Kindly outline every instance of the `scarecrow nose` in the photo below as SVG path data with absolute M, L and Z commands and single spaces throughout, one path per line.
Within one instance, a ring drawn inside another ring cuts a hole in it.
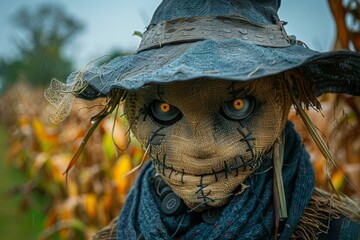
M 195 118 L 189 119 L 191 123 L 190 125 L 191 127 L 192 137 L 194 141 L 194 143 L 198 145 L 199 147 L 210 144 L 214 144 L 216 141 L 214 131 L 213 116 L 209 114 L 203 115 L 203 116 Z M 205 156 L 207 155 L 205 154 L 201 154 Z
M 204 146 L 199 146 L 196 151 L 195 156 L 198 159 L 209 159 L 216 155 L 216 150 L 215 146 L 208 147 Z

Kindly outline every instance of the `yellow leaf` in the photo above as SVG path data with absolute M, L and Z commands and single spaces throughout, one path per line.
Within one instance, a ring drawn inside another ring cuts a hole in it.
M 112 193 L 111 189 L 107 188 L 106 190 L 105 188 L 105 195 L 103 197 L 103 207 L 105 212 L 110 212 L 112 208 L 113 200 L 113 191 Z
M 131 145 L 130 152 L 132 160 L 132 163 L 136 166 L 140 164 L 143 158 L 144 152 L 140 146 L 135 146 Z
M 112 138 L 110 134 L 104 134 L 102 143 L 103 145 L 103 147 L 106 157 L 107 160 L 111 160 L 113 161 L 115 156 L 116 150 L 114 147 L 114 144 Z
M 125 154 L 127 155 L 122 155 L 117 161 L 113 169 L 113 175 L 114 179 L 117 189 L 118 194 L 126 194 L 126 191 L 129 183 L 129 179 L 124 177 L 132 168 L 131 160 L 129 155 Z
M 70 198 L 71 197 L 75 197 L 79 195 L 79 188 L 77 184 L 72 180 L 70 176 L 68 176 L 67 184 L 66 188 L 67 186 L 67 192 Z
M 119 149 L 123 150 L 127 147 L 128 143 L 127 129 L 125 128 L 123 123 L 117 118 L 115 120 L 115 122 L 113 118 L 109 119 L 106 119 L 106 121 L 104 121 L 102 125 L 101 125 L 105 133 L 105 136 L 109 136 L 111 140 L 111 144 L 108 146 L 111 146 L 113 152 L 114 150 L 114 144 L 116 144 L 119 148 Z
M 92 193 L 88 193 L 87 195 L 86 193 L 83 199 L 84 201 L 84 207 L 89 217 L 94 218 L 96 218 L 97 213 L 96 208 L 97 210 L 97 197 L 96 195 Z
M 52 156 L 49 162 L 49 164 L 51 171 L 53 179 L 59 184 L 63 185 L 65 182 L 65 176 L 63 173 L 71 159 L 71 155 L 64 153 L 66 154 L 60 154 Z
M 41 139 L 46 139 L 47 137 L 47 136 L 44 125 L 42 123 L 38 118 L 35 118 L 32 123 L 35 135 L 38 139 L 43 140 Z
M 29 119 L 27 117 L 23 116 L 19 116 L 18 123 L 20 127 L 25 126 L 27 126 L 29 123 Z
M 341 191 L 343 189 L 345 182 L 345 178 L 344 173 L 340 167 L 339 169 L 335 169 L 337 170 L 332 174 L 332 180 L 334 185 L 336 189 L 337 190 Z
M 46 217 L 44 225 L 45 225 L 45 228 L 49 227 L 55 223 L 57 219 L 57 213 L 54 207 L 52 207 L 48 212 L 47 216 Z
M 37 118 L 35 118 L 32 123 L 34 134 L 41 147 L 41 150 L 44 151 L 49 151 L 52 146 L 56 143 L 57 139 L 56 135 L 52 135 L 47 133 L 44 124 Z

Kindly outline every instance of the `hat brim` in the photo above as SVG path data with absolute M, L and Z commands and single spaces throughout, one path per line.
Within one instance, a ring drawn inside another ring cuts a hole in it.
M 145 51 L 129 56 L 116 58 L 105 65 L 75 72 L 70 75 L 67 82 L 72 82 L 79 76 L 88 83 L 87 88 L 81 92 L 80 97 L 88 99 L 93 99 L 107 95 L 113 88 L 120 88 L 126 90 L 136 90 L 147 84 L 164 84 L 176 81 L 183 81 L 201 78 L 212 78 L 236 81 L 247 81 L 273 75 L 296 68 L 301 67 L 305 77 L 313 81 L 318 95 L 329 92 L 338 93 L 345 93 L 355 95 L 360 95 L 360 54 L 355 52 L 343 51 L 320 53 L 307 48 L 301 45 L 294 45 L 284 48 L 274 48 L 257 46 L 238 39 L 230 39 L 222 41 L 207 40 L 191 43 L 186 43 L 164 46 L 160 48 Z

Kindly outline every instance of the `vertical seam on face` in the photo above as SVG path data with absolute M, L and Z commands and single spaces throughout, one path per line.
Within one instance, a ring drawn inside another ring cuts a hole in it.
M 235 91 L 235 82 L 232 82 L 230 86 L 228 87 L 228 91 L 231 95 L 232 93 L 233 98 L 237 97 L 236 96 Z
M 172 174 L 176 171 L 174 169 L 172 164 L 170 170 L 171 170 L 169 175 L 169 179 L 171 179 Z
M 160 85 L 157 85 L 157 92 L 156 93 L 158 97 L 161 101 L 165 102 L 161 95 L 165 94 L 163 93 L 165 92 L 161 92 L 160 89 Z
M 182 171 L 181 180 L 182 184 L 184 184 L 184 180 L 183 180 L 185 172 L 183 168 Z
M 215 201 L 212 198 L 208 197 L 211 193 L 211 189 L 205 194 L 204 190 L 207 186 L 208 188 L 208 184 L 203 184 L 203 177 L 205 176 L 200 176 L 200 184 L 198 185 L 199 189 L 195 192 L 196 195 L 200 193 L 201 195 L 202 196 L 197 196 L 197 199 L 203 199 L 203 201 L 205 205 L 206 207 L 209 200 L 213 202 Z
M 160 162 L 159 158 L 159 154 L 157 152 L 156 157 L 156 162 L 159 163 Z M 161 167 L 160 164 L 157 164 L 158 172 L 161 172 L 161 168 L 160 170 Z
M 225 179 L 228 179 L 228 173 L 231 173 L 231 171 L 228 167 L 228 165 L 226 161 L 224 161 L 224 167 Z
M 146 117 L 147 117 L 149 113 L 148 106 L 147 106 L 144 104 L 142 108 L 139 109 L 139 112 L 144 115 L 143 120 L 144 123 L 146 121 Z
M 152 134 L 149 141 L 148 142 L 148 146 L 149 144 L 152 145 L 161 145 L 161 141 L 166 134 L 160 134 L 159 132 L 165 128 L 163 127 L 158 128 L 155 132 L 152 132 Z M 153 142 L 153 140 L 158 136 L 160 136 L 161 137 L 159 141 L 156 143 Z
M 165 177 L 165 173 L 166 159 L 166 154 L 163 154 L 163 164 L 162 168 L 163 166 L 162 171 L 162 172 Z
M 245 151 L 250 152 L 251 152 L 252 156 L 252 158 L 255 158 L 255 154 L 253 148 L 254 150 L 254 145 L 250 144 L 250 140 L 254 141 L 255 140 L 257 139 L 252 136 L 252 132 L 250 130 L 247 136 L 240 128 L 237 128 L 238 132 L 242 135 L 242 139 L 240 139 L 240 142 L 245 142 L 247 145 L 248 149 Z M 244 126 L 243 128 L 245 129 Z
M 217 181 L 218 183 L 218 179 L 216 171 L 212 168 L 212 171 L 214 175 L 216 183 Z

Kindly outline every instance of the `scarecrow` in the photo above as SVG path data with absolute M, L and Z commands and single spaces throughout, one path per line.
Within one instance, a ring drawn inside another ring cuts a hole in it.
M 106 96 L 110 99 L 104 114 L 123 101 L 125 112 L 132 132 L 141 143 L 150 159 L 143 167 L 136 183 L 130 193 L 118 219 L 113 225 L 98 233 L 94 239 L 293 239 L 360 239 L 360 230 L 358 206 L 340 197 L 335 193 L 331 194 L 315 188 L 314 172 L 307 153 L 300 138 L 287 118 L 291 103 L 305 120 L 304 107 L 321 108 L 316 97 L 327 92 L 360 95 L 360 54 L 348 51 L 321 53 L 308 49 L 305 44 L 287 35 L 277 13 L 281 0 L 164 0 L 157 9 L 142 39 L 140 46 L 134 55 L 117 58 L 105 65 L 78 71 L 70 75 L 66 87 L 82 98 L 93 99 Z M 325 144 L 311 124 L 307 122 L 312 135 L 328 160 L 333 160 Z

